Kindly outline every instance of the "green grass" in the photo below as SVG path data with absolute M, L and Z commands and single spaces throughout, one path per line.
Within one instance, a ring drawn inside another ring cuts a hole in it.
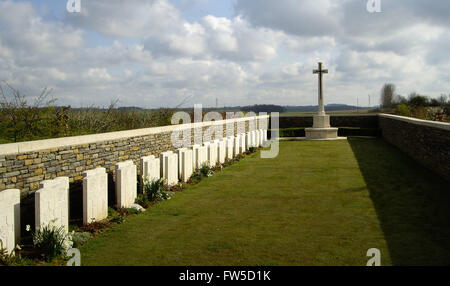
M 382 265 L 420 264 L 450 264 L 450 221 L 448 184 L 381 140 L 355 138 L 348 141 L 318 142 L 281 142 L 279 157 L 272 159 L 263 159 L 256 153 L 177 195 L 172 199 L 153 206 L 143 214 L 131 218 L 121 225 L 91 240 L 81 248 L 82 264 L 87 265 L 365 265 L 367 261 L 366 253 L 369 248 L 380 248 L 382 255 Z

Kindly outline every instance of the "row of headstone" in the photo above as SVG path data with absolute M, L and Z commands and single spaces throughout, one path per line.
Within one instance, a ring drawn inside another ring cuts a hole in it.
M 261 147 L 267 139 L 267 130 L 260 129 L 210 142 L 206 142 L 201 145 L 194 145 L 190 148 L 181 148 L 175 153 L 171 151 L 161 153 L 158 159 L 152 155 L 141 158 L 141 186 L 147 181 L 163 179 L 167 185 L 172 186 L 180 181 L 187 182 L 194 172 L 206 164 L 212 167 L 222 164 L 247 151 L 251 147 Z M 68 231 L 69 227 L 69 177 L 59 177 L 52 180 L 47 180 L 40 183 L 40 188 L 35 194 L 35 228 L 38 229 L 46 225 L 52 225 L 56 227 L 61 227 Z M 83 172 L 83 223 L 87 224 L 105 219 L 108 215 L 108 176 L 104 167 Z M 0 192 L 0 241 L 2 241 L 2 247 L 11 252 L 20 238 L 20 190 L 11 189 Z M 137 167 L 131 160 L 116 164 L 116 191 L 117 207 L 126 208 L 134 204 L 137 196 Z

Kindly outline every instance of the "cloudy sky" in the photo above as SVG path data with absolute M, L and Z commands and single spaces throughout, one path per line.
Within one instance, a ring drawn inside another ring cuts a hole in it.
M 321 60 L 330 73 L 325 76 L 325 103 L 343 103 L 355 105 L 358 97 L 360 105 L 367 105 L 370 93 L 372 106 L 379 101 L 379 90 L 385 82 L 396 83 L 398 93 L 405 95 L 414 91 L 434 97 L 450 93 L 450 0 L 381 0 L 381 13 L 369 13 L 366 8 L 367 0 L 131 0 L 81 0 L 81 13 L 69 13 L 66 9 L 66 0 L 15 1 L 0 0 L 0 81 L 7 82 L 31 97 L 45 86 L 53 88 L 53 96 L 57 98 L 59 104 L 104 106 L 118 97 L 121 106 L 170 107 L 176 106 L 188 98 L 184 106 L 200 103 L 206 106 L 215 106 L 216 97 L 220 106 L 256 104 L 317 105 L 317 77 L 311 72 Z

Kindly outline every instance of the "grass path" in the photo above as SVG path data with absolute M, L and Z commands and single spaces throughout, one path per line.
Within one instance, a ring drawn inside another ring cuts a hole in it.
M 400 255 L 391 256 L 393 243 L 389 239 L 401 239 L 411 233 L 416 234 L 420 231 L 407 229 L 417 223 L 421 230 L 424 217 L 419 212 L 407 228 L 402 221 L 393 219 L 394 226 L 400 227 L 400 232 L 392 235 L 392 226 L 386 227 L 386 220 L 396 215 L 384 212 L 380 202 L 389 202 L 389 194 L 381 197 L 373 194 L 383 189 L 391 190 L 383 180 L 387 171 L 401 169 L 404 173 L 413 172 L 406 178 L 414 181 L 405 186 L 402 178 L 393 173 L 393 179 L 398 181 L 404 196 L 410 192 L 414 198 L 417 191 L 423 192 L 448 187 L 446 183 L 422 168 L 414 165 L 411 160 L 379 139 L 352 139 L 348 141 L 320 142 L 281 142 L 279 157 L 272 159 L 262 159 L 256 153 L 177 195 L 171 200 L 157 204 L 141 215 L 130 218 L 125 223 L 91 240 L 81 248 L 82 265 L 366 265 L 366 251 L 373 247 L 381 249 L 383 265 L 400 264 Z M 448 249 L 449 233 L 435 227 L 431 235 L 440 239 L 439 249 Z M 418 254 L 422 261 L 411 260 L 402 262 L 428 263 L 427 257 L 420 256 L 425 250 L 416 250 L 412 245 L 405 257 Z M 369 159 L 374 161 L 372 170 L 379 179 L 368 177 L 366 164 Z M 427 244 L 432 239 L 425 236 L 416 243 Z M 444 254 L 439 263 L 449 263 L 448 254 Z M 448 212 L 443 212 L 444 223 L 448 222 Z M 396 210 L 404 213 L 407 203 Z M 361 158 L 361 152 L 369 151 L 366 158 Z

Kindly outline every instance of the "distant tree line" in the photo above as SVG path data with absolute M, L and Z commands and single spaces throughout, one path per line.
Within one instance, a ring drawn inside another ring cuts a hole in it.
M 282 106 L 274 105 L 262 104 L 264 105 L 257 105 L 241 107 L 241 110 L 245 112 L 249 112 L 251 111 L 257 113 L 262 112 L 266 112 L 268 113 L 273 112 L 277 112 L 281 113 L 286 112 L 286 108 Z
M 450 96 L 443 94 L 437 98 L 433 98 L 413 92 L 406 97 L 396 94 L 396 85 L 389 83 L 384 85 L 381 91 L 381 108 L 385 111 L 389 111 L 399 115 L 437 121 L 448 121 L 450 116 Z

